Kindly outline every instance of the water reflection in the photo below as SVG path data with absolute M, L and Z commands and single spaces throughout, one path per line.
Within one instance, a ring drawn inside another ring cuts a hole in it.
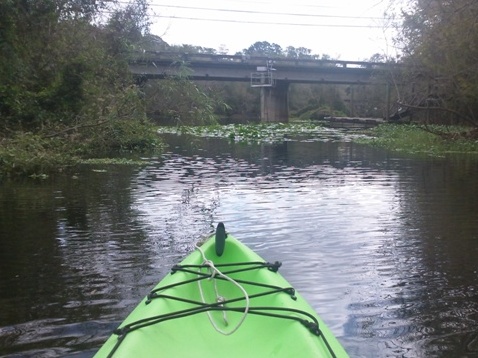
M 37 185 L 30 183 L 4 184 L 0 190 L 0 302 L 5 309 L 0 312 L 0 354 L 39 356 L 91 355 L 111 331 L 149 289 L 219 221 L 224 221 L 228 230 L 268 259 L 283 261 L 282 272 L 311 303 L 343 343 L 352 357 L 390 356 L 431 357 L 478 356 L 478 286 L 476 257 L 478 252 L 478 190 L 475 184 L 478 168 L 473 158 L 426 160 L 404 159 L 386 152 L 340 140 L 333 136 L 328 140 L 292 141 L 271 145 L 242 145 L 220 140 L 169 136 L 170 151 L 161 158 L 150 157 L 145 167 L 84 168 L 75 179 L 60 179 Z

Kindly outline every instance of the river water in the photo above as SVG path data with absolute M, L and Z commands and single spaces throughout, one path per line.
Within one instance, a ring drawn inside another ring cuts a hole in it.
M 352 357 L 478 357 L 478 158 L 471 156 L 455 156 L 447 158 L 411 158 L 353 143 L 345 135 L 331 131 L 319 138 L 298 139 L 276 144 L 238 144 L 219 139 L 167 136 L 170 145 L 165 155 L 144 157 L 145 166 L 86 166 L 71 176 L 39 182 L 1 183 L 0 191 L 0 357 L 91 357 L 112 331 L 150 289 L 220 221 L 224 221 L 227 230 L 269 261 L 282 261 L 281 272 L 318 312 Z

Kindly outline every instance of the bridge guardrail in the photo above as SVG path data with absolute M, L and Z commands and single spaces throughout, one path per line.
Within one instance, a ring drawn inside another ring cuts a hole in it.
M 131 62 L 136 63 L 155 62 L 168 62 L 172 63 L 177 62 L 203 63 L 240 64 L 248 64 L 256 66 L 262 66 L 266 63 L 270 63 L 274 66 L 289 67 L 324 67 L 331 68 L 335 67 L 340 68 L 357 69 L 386 70 L 390 68 L 390 64 L 378 62 L 353 61 L 333 60 L 327 60 L 311 58 L 298 58 L 276 57 L 238 55 L 192 53 L 164 52 L 148 51 L 137 53 L 138 57 L 131 56 Z

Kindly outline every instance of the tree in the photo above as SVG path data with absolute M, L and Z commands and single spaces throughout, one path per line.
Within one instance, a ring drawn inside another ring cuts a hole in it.
M 119 94 L 133 82 L 127 66 L 127 52 L 139 45 L 148 31 L 147 0 L 135 0 L 125 5 L 121 3 L 116 7 L 115 2 L 88 0 L 39 0 L 35 1 L 23 0 L 17 1 L 7 0 L 0 3 L 0 114 L 5 126 L 34 130 L 44 129 L 49 126 L 77 124 L 81 121 L 95 120 L 111 110 L 114 95 Z M 92 20 L 105 8 L 112 14 L 104 24 Z
M 114 2 L 82 0 L 29 0 L 13 1 L 0 1 L 0 109 L 1 131 L 3 136 L 15 137 L 20 131 L 30 131 L 38 138 L 61 138 L 61 143 L 56 148 L 75 142 L 79 144 L 74 154 L 91 152 L 91 147 L 95 150 L 139 147 L 155 141 L 143 140 L 150 131 L 146 120 L 143 99 L 128 68 L 128 55 L 131 50 L 141 48 L 142 42 L 148 35 L 147 9 L 145 0 L 134 0 L 127 4 Z M 93 18 L 106 6 L 111 15 L 104 23 Z
M 217 96 L 214 96 L 213 92 L 198 85 L 189 79 L 190 70 L 186 65 L 182 65 L 178 75 L 170 76 L 164 79 L 155 81 L 149 81 L 144 88 L 146 95 L 146 104 L 148 113 L 154 115 L 156 121 L 160 124 L 190 125 L 199 124 L 217 124 L 217 118 L 216 111 L 228 108 L 228 105 Z
M 306 58 L 310 59 L 315 57 L 310 53 L 313 52 L 309 49 L 302 47 L 296 48 L 292 46 L 288 46 L 285 51 L 285 54 L 287 58 L 291 58 L 302 59 Z
M 280 57 L 284 56 L 283 51 L 280 45 L 274 43 L 270 44 L 270 43 L 266 41 L 257 42 L 252 45 L 247 49 L 243 49 L 242 54 L 250 56 L 259 56 L 276 57 Z
M 409 98 L 413 97 L 414 101 L 408 100 L 404 104 L 411 108 L 432 110 L 440 114 L 441 118 L 464 121 L 478 128 L 478 35 L 476 21 L 478 14 L 478 2 L 471 0 L 440 1 L 436 0 L 411 0 L 409 4 L 409 10 L 403 12 L 404 18 L 402 36 L 396 39 L 401 46 L 405 55 L 404 61 L 414 68 L 408 75 L 408 81 L 416 83 L 413 95 L 409 94 Z
M 189 53 L 194 54 L 192 53 L 203 54 L 216 54 L 217 51 L 214 49 L 200 46 L 184 44 L 182 45 L 174 45 L 170 46 L 170 51 L 175 51 L 181 53 Z
M 114 53 L 119 53 L 139 49 L 145 36 L 149 34 L 149 28 L 150 22 L 148 14 L 148 5 L 146 0 L 136 0 L 129 3 L 125 6 L 119 8 L 114 11 L 108 20 L 105 29 L 109 34 Z

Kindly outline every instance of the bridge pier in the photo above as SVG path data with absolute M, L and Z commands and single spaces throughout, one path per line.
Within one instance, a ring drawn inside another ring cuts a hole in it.
M 261 122 L 281 122 L 285 123 L 288 122 L 289 114 L 289 103 L 288 99 L 289 81 L 276 81 L 274 86 L 268 87 L 261 87 Z

